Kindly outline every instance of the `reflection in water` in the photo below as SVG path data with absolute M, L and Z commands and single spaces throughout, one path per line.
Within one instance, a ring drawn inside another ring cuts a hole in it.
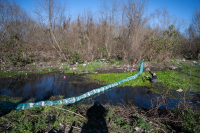
M 0 88 L 1 95 L 7 95 L 11 97 L 22 97 L 22 99 L 28 99 L 33 98 L 36 100 L 34 101 L 48 100 L 51 96 L 62 95 L 66 98 L 79 95 L 96 88 L 101 87 L 99 84 L 91 83 L 87 83 L 83 76 L 78 76 L 70 74 L 66 75 L 67 74 L 54 73 L 50 73 L 52 74 L 38 75 L 31 75 L 27 78 L 25 79 L 21 78 L 17 78 L 9 79 L 11 78 L 1 79 L 0 82 L 1 85 Z M 66 78 L 63 77 L 66 76 Z
M 67 98 L 80 95 L 91 90 L 101 87 L 102 85 L 92 82 L 88 82 L 89 80 L 86 75 L 79 76 L 71 74 L 62 74 L 58 73 L 53 73 L 42 75 L 32 75 L 21 77 L 17 77 L 0 79 L 0 91 L 1 95 L 6 95 L 12 97 L 21 97 L 23 100 L 20 102 L 25 102 L 30 99 L 34 97 L 35 101 L 48 100 L 52 96 L 56 96 L 60 95 L 65 96 L 62 98 Z M 112 88 L 100 94 L 95 95 L 91 97 L 81 101 L 76 104 L 92 104 L 96 101 L 102 104 L 112 103 L 113 105 L 126 104 L 130 103 L 140 107 L 144 107 L 149 108 L 154 107 L 157 102 L 156 99 L 159 95 L 154 93 L 144 86 L 140 87 L 132 87 L 126 86 L 128 87 L 118 87 Z M 172 98 L 167 97 L 165 103 L 159 108 L 172 108 L 177 105 L 179 101 L 178 98 L 181 97 L 180 94 L 174 91 L 171 91 L 170 94 Z M 199 94 L 194 93 L 194 97 L 198 99 L 190 100 L 191 104 L 196 104 L 200 105 L 198 102 L 199 99 Z
M 135 105 L 139 107 L 151 108 L 156 106 L 157 102 L 157 97 L 161 96 L 157 94 L 156 94 L 145 87 L 133 87 L 128 86 L 124 87 L 118 87 L 110 89 L 105 92 L 104 93 L 95 95 L 89 98 L 78 103 L 76 104 L 92 104 L 97 101 L 103 104 L 111 103 L 111 104 L 115 105 L 119 105 L 130 104 Z M 158 108 L 166 108 L 171 109 L 178 105 L 179 103 L 182 99 L 182 95 L 179 93 L 175 91 L 170 91 L 169 94 L 171 95 L 166 97 L 166 100 L 160 100 L 158 101 L 162 103 L 161 106 Z M 194 100 L 190 100 L 190 105 L 197 105 L 197 107 L 200 107 L 200 103 L 195 99 L 198 98 L 199 98 L 199 94 L 193 93 L 193 95 L 192 96 L 188 94 L 186 96 L 187 98 L 191 98 Z

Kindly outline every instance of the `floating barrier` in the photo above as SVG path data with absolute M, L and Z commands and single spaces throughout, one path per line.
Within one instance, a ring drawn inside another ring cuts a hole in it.
M 106 86 L 101 87 L 96 89 L 94 89 L 79 96 L 75 97 L 68 98 L 60 100 L 52 101 L 48 101 L 50 100 L 36 102 L 24 103 L 17 103 L 1 102 L 1 104 L 0 104 L 3 109 L 3 110 L 8 109 L 22 110 L 35 107 L 39 107 L 50 106 L 54 105 L 61 104 L 67 105 L 75 103 L 81 100 L 91 96 L 95 94 L 101 93 L 102 92 L 111 88 L 119 85 L 130 80 L 137 78 L 143 71 L 143 67 L 144 61 L 142 61 L 140 67 L 140 71 L 136 74 L 135 75 L 122 80 L 108 85 Z

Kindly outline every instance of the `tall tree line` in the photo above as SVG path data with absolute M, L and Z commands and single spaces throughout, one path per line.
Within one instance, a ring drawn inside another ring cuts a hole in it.
M 168 10 L 164 7 L 159 8 L 152 13 L 148 13 L 148 1 L 144 0 L 102 0 L 98 14 L 88 10 L 76 16 L 73 16 L 66 14 L 67 6 L 58 0 L 37 0 L 34 10 L 31 14 L 34 14 L 35 18 L 29 17 L 32 16 L 14 2 L 10 2 L 7 0 L 0 0 L 0 56 L 1 64 L 17 65 L 22 66 L 28 63 L 37 61 L 62 60 L 78 61 L 89 60 L 93 60 L 97 58 L 119 58 L 134 63 L 138 63 L 143 57 L 149 60 L 164 61 L 179 56 L 184 56 L 190 58 L 200 58 L 200 8 L 196 8 L 191 16 L 192 21 L 189 27 L 184 29 L 186 24 L 184 20 L 171 15 Z M 181 30 L 185 30 L 184 34 Z

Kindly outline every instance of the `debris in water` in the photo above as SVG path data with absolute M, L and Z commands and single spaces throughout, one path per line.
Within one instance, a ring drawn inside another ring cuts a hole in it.
M 147 67 L 149 65 L 146 63 L 144 63 L 144 67 Z
M 9 123 L 4 125 L 6 126 L 4 127 L 8 127 L 13 125 Z
M 135 130 L 138 131 L 142 131 L 142 129 L 138 127 L 135 127 Z
M 174 70 L 178 68 L 174 66 L 170 66 L 169 68 L 170 70 Z
M 73 67 L 73 70 L 77 70 L 77 68 L 75 67 Z
M 57 133 L 58 132 L 54 129 L 52 129 L 52 131 L 53 133 Z
M 195 61 L 193 61 L 193 63 L 198 63 Z
M 62 127 L 64 127 L 64 125 L 62 123 L 58 124 Z
M 90 72 L 86 71 L 85 71 L 86 74 Z
M 181 92 L 184 90 L 181 89 L 179 89 L 175 91 Z

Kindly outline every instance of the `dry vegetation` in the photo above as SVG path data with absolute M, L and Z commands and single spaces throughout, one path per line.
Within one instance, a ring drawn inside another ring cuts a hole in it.
M 67 7 L 59 1 L 55 0 L 44 0 L 38 1 L 33 12 L 30 13 L 37 17 L 33 19 L 28 13 L 15 3 L 7 0 L 0 0 L 0 55 L 1 65 L 5 65 L 24 66 L 29 63 L 39 61 L 46 61 L 62 59 L 62 60 L 81 63 L 85 60 L 93 60 L 99 58 L 116 58 L 124 60 L 134 64 L 139 62 L 143 57 L 148 60 L 163 61 L 179 56 L 185 56 L 189 58 L 200 58 L 200 11 L 197 7 L 192 17 L 192 21 L 188 29 L 184 28 L 186 24 L 183 20 L 174 17 L 168 12 L 166 8 L 161 8 L 157 10 L 152 14 L 148 14 L 147 9 L 147 1 L 143 0 L 118 0 L 102 1 L 98 14 L 90 11 L 86 11 L 82 14 L 75 16 L 66 15 Z M 180 32 L 181 30 L 185 30 L 185 32 Z

